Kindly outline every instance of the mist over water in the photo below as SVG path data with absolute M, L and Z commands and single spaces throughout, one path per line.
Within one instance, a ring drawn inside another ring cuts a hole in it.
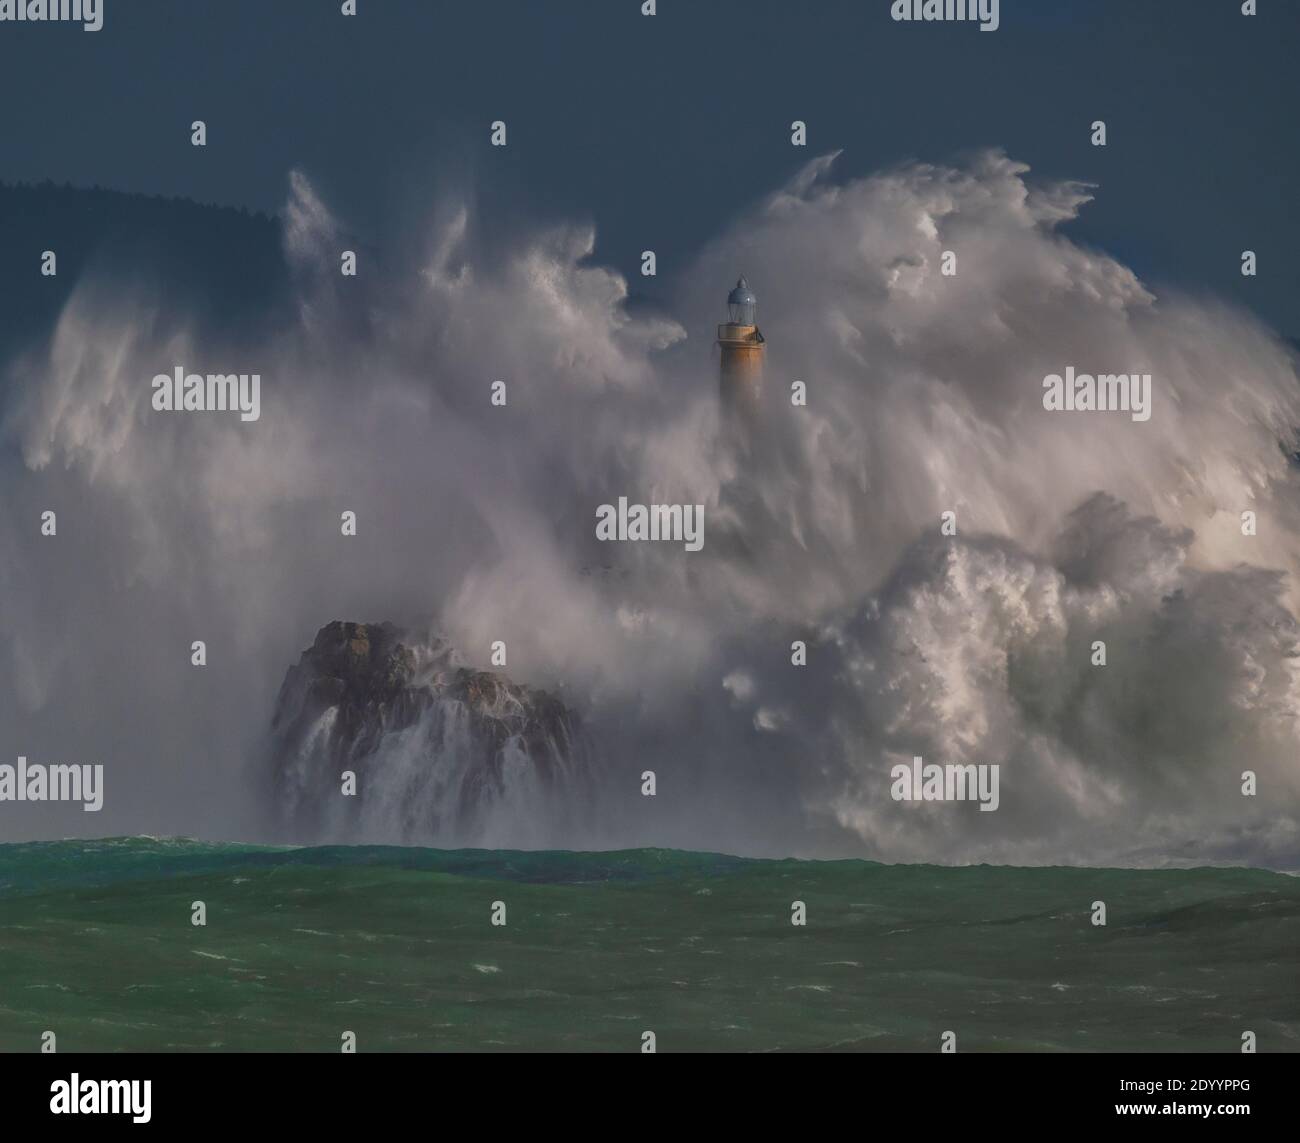
M 599 813 L 554 830 L 543 799 L 509 796 L 482 825 L 482 845 L 659 846 L 742 853 L 1022 864 L 1237 862 L 1292 868 L 1300 863 L 1296 571 L 1300 500 L 1290 459 L 1300 408 L 1294 356 L 1276 335 L 1239 310 L 1158 290 L 1061 232 L 1093 193 L 1078 184 L 1043 184 L 1007 155 L 988 151 L 954 167 L 910 166 L 843 183 L 827 155 L 736 220 L 687 266 L 658 268 L 677 288 L 666 313 L 629 309 L 624 277 L 600 265 L 595 233 L 575 224 L 500 243 L 471 201 L 432 203 L 421 273 L 384 275 L 363 249 L 358 280 L 338 274 L 345 231 L 303 176 L 294 176 L 284 222 L 296 321 L 270 340 L 215 342 L 183 308 L 102 268 L 79 283 L 48 345 L 7 363 L 1 410 L 0 724 L 12 728 L 8 751 L 40 761 L 105 764 L 105 809 L 0 804 L 0 837 L 139 833 L 275 840 L 262 774 L 271 709 L 285 671 L 330 619 L 383 620 L 441 633 L 470 664 L 486 669 L 492 642 L 507 643 L 511 679 L 556 694 L 584 720 L 599 774 Z M 764 411 L 746 455 L 720 442 L 714 326 L 740 272 L 755 290 L 768 349 Z M 261 418 L 154 412 L 149 379 L 181 365 L 189 371 L 261 373 Z M 898 804 L 889 798 L 889 768 L 920 754 L 927 762 L 1001 765 L 1001 806 Z M 1152 374 L 1152 417 L 1044 411 L 1042 378 L 1066 370 Z M 705 505 L 704 545 L 597 542 L 595 509 L 618 500 Z M 415 839 L 394 821 L 367 820 L 366 839 L 474 844 L 435 820 Z M 58 511 L 58 537 L 38 535 L 44 509 Z M 208 642 L 208 667 L 188 665 L 195 639 Z M 342 511 L 357 512 L 358 536 L 340 536 Z M 807 642 L 808 666 L 791 666 L 791 641 Z M 808 385 L 807 408 L 790 406 L 793 380 Z M 1240 796 L 1245 769 L 1258 775 L 1259 796 Z M 507 407 L 490 404 L 491 382 L 507 382 Z M 939 273 L 943 250 L 958 254 L 956 277 Z M 657 797 L 640 796 L 645 769 L 658 775 Z M 956 513 L 957 536 L 939 535 L 942 513 Z M 1091 665 L 1093 641 L 1106 641 L 1107 666 Z M 1257 535 L 1242 535 L 1241 512 L 1256 513 Z

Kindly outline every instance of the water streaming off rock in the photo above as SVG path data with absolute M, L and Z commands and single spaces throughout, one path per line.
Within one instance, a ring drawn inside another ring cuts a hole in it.
M 368 841 L 496 847 L 508 844 L 543 847 L 570 833 L 592 811 L 592 753 L 577 716 L 547 692 L 513 684 L 506 676 L 473 669 L 442 638 L 405 635 L 392 625 L 333 622 L 324 627 L 283 681 L 274 717 L 272 771 L 278 815 L 292 836 L 303 840 Z M 355 795 L 342 794 L 345 773 L 355 774 Z

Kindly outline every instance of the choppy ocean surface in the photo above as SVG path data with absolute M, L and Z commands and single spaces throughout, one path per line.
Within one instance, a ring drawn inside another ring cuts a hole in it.
M 1260 1051 L 1300 1051 L 1300 879 L 1266 871 L 893 866 L 857 861 L 774 861 L 659 850 L 600 853 L 431 850 L 381 847 L 285 849 L 137 838 L 0 845 L 0 1050 L 36 1051 L 44 1030 L 56 1032 L 59 1051 L 180 1050 L 338 1051 L 344 1031 L 356 1033 L 358 1050 L 640 1050 L 643 1030 L 655 1031 L 658 1050 L 937 1050 L 943 1031 L 956 1031 L 958 1051 L 1239 1051 L 1243 1031 L 1255 1031 Z M 807 926 L 790 924 L 795 900 L 807 903 Z M 1092 902 L 1105 901 L 1108 925 L 1091 924 Z M 190 923 L 195 900 L 206 905 L 207 926 Z M 490 923 L 496 901 L 505 902 L 506 925 Z

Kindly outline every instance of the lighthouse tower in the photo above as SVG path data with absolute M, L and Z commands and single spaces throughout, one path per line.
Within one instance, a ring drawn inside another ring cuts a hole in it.
M 760 403 L 765 340 L 756 323 L 757 299 L 742 276 L 728 297 L 729 321 L 718 326 L 718 343 L 721 351 L 720 374 L 720 394 L 724 415 L 742 420 L 750 420 L 757 415 Z

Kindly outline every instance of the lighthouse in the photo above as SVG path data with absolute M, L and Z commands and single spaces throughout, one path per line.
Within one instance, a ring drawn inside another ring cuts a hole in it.
M 760 403 L 765 340 L 756 322 L 757 299 L 742 276 L 728 296 L 728 322 L 718 325 L 718 344 L 720 348 L 720 395 L 724 415 L 742 420 L 750 420 L 757 415 Z

